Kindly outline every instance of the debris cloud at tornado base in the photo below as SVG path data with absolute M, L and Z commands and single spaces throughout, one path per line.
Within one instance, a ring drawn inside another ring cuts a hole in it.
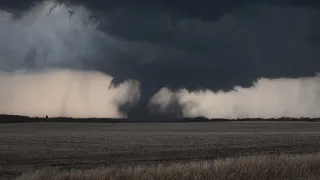
M 289 79 L 291 78 L 271 79 L 262 78 L 256 81 L 252 87 L 248 88 L 236 87 L 232 90 L 227 92 L 222 91 L 214 92 L 207 90 L 203 90 L 195 92 L 190 92 L 186 90 L 181 90 L 177 92 L 173 92 L 166 88 L 161 89 L 151 100 L 151 104 L 156 105 L 158 111 L 168 111 L 172 99 L 176 99 L 176 103 L 182 108 L 183 116 L 186 117 L 199 117 L 231 119 L 246 118 L 273 118 L 290 117 L 299 118 L 303 117 L 318 118 L 320 115 L 318 108 L 320 105 L 320 76 L 315 76 L 317 77 Z

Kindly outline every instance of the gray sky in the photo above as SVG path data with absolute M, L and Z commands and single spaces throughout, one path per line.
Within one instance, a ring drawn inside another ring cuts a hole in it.
M 26 46 L 30 47 L 27 53 L 17 53 L 14 57 L 10 51 L 17 47 L 10 38 L 12 49 L 8 48 L 6 43 L 0 53 L 18 61 L 2 62 L 2 70 L 10 71 L 22 66 L 37 69 L 52 67 L 93 70 L 100 71 L 112 77 L 115 84 L 131 79 L 139 81 L 141 85 L 141 103 L 129 112 L 130 117 L 141 117 L 149 115 L 147 105 L 154 94 L 164 87 L 168 88 L 174 91 L 184 88 L 190 90 L 199 90 L 208 89 L 214 92 L 221 90 L 227 91 L 231 90 L 236 86 L 249 87 L 260 78 L 296 78 L 314 76 L 320 67 L 320 14 L 318 1 L 238 1 L 234 0 L 214 1 L 205 0 L 201 1 L 179 0 L 168 1 L 164 0 L 146 1 L 131 1 L 127 0 L 117 1 L 74 1 L 70 0 L 66 4 L 84 6 L 91 14 L 90 19 L 96 19 L 99 23 L 95 29 L 87 29 L 81 38 L 66 33 L 59 36 L 64 42 L 47 43 L 47 35 L 44 39 L 35 30 L 46 32 L 42 29 L 50 26 L 39 23 L 39 29 L 32 29 L 28 32 L 39 39 L 31 45 L 29 40 L 24 41 Z M 8 12 L 15 12 L 18 19 L 27 16 L 23 12 L 27 12 L 35 1 L 27 1 L 10 0 L 0 2 L 0 7 Z M 34 62 L 37 53 L 33 52 L 38 43 L 44 50 L 43 55 L 47 53 L 50 60 L 43 62 Z M 173 110 L 166 115 L 170 117 L 180 115 L 182 111 L 178 104 L 172 102 Z M 74 35 L 83 24 L 77 24 L 76 18 L 84 17 L 78 14 L 70 17 L 75 19 L 72 31 Z M 54 46 L 62 48 L 56 56 L 52 55 L 51 50 Z M 127 114 L 128 108 L 123 104 L 119 108 Z M 70 9 L 76 13 L 83 13 L 77 8 Z M 69 60 L 61 62 L 59 58 Z M 15 32 L 22 36 L 23 32 Z M 21 22 L 31 22 L 25 19 Z M 58 21 L 62 26 L 62 21 Z

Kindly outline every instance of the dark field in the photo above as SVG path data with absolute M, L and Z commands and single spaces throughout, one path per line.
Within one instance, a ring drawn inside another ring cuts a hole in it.
M 265 122 L 225 122 L 203 123 L 142 123 L 138 124 L 122 123 L 52 123 L 26 123 L 0 124 L 0 165 L 1 179 L 15 176 L 22 172 L 47 166 L 52 166 L 70 168 L 87 168 L 105 164 L 114 166 L 136 164 L 143 164 L 159 162 L 174 162 L 192 160 L 207 160 L 226 157 L 256 154 L 297 153 L 320 152 L 320 122 Z

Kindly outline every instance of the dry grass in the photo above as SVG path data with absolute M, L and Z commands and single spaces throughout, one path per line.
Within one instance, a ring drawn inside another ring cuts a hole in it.
M 70 170 L 44 169 L 23 174 L 15 180 L 210 180 L 292 180 L 300 179 L 307 180 L 313 180 L 320 179 L 320 153 L 315 154 L 297 155 L 263 156 L 250 156 L 246 157 L 222 159 L 213 161 L 209 161 L 185 163 L 166 165 L 161 164 L 152 166 L 138 166 L 123 168 L 115 168 L 101 167 L 93 169 L 83 170 L 74 169 Z

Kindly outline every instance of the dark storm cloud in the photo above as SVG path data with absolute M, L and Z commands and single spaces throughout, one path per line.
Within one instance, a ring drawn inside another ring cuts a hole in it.
M 320 40 L 319 29 L 320 15 L 317 1 L 237 1 L 233 0 L 223 1 L 185 1 L 179 0 L 167 1 L 163 0 L 151 1 L 74 1 L 70 0 L 65 3 L 83 5 L 91 9 L 95 17 L 100 23 L 100 28 L 107 33 L 121 42 L 112 44 L 106 56 L 100 56 L 94 61 L 88 61 L 84 59 L 82 68 L 99 70 L 114 77 L 114 83 L 119 83 L 130 78 L 137 79 L 141 84 L 141 99 L 140 104 L 130 112 L 131 116 L 142 116 L 148 114 L 147 105 L 152 96 L 161 88 L 166 87 L 173 90 L 181 88 L 192 90 L 206 89 L 217 90 L 229 90 L 236 86 L 249 87 L 256 80 L 261 77 L 273 78 L 284 77 L 294 77 L 313 76 L 320 68 Z M 9 1 L 1 6 L 15 10 L 27 8 L 31 1 Z M 179 114 L 179 109 L 172 114 Z M 123 105 L 122 110 L 128 111 Z
M 237 8 L 226 8 L 224 13 L 215 13 L 216 8 L 206 9 L 193 7 L 189 15 L 185 13 L 187 8 L 172 10 L 164 10 L 159 8 L 145 7 L 123 7 L 108 13 L 108 25 L 104 28 L 110 33 L 131 42 L 146 42 L 157 47 L 149 51 L 154 51 L 154 56 L 147 59 L 148 63 L 138 60 L 139 64 L 136 68 L 125 72 L 134 72 L 131 76 L 139 80 L 147 92 L 141 91 L 148 101 L 152 95 L 162 87 L 167 87 L 172 89 L 185 88 L 192 90 L 207 88 L 213 90 L 229 90 L 236 86 L 248 87 L 256 80 L 261 77 L 273 78 L 284 77 L 291 77 L 312 76 L 319 71 L 320 63 L 319 59 L 320 55 L 319 43 L 316 38 L 318 33 L 315 29 L 320 17 L 317 8 L 305 6 L 291 6 L 287 4 L 286 8 L 274 5 L 269 5 L 256 3 L 252 4 L 240 4 Z M 209 16 L 203 16 L 204 12 L 208 12 Z M 182 7 L 193 5 L 185 3 Z M 224 5 L 216 6 L 223 9 Z M 122 76 L 114 75 L 115 79 Z M 195 10 L 200 13 L 196 16 Z
M 173 13 L 177 15 L 181 18 L 195 18 L 203 20 L 211 20 L 216 19 L 224 15 L 224 14 L 239 10 L 250 4 L 257 3 L 262 3 L 266 5 L 274 5 L 282 7 L 315 7 L 319 5 L 319 1 L 309 0 L 243 0 L 239 1 L 235 0 L 214 0 L 216 1 L 208 0 L 195 1 L 193 0 L 173 0 L 169 1 L 161 0 L 155 0 L 151 1 L 147 0 L 138 0 L 134 1 L 128 0 L 120 0 L 116 1 L 112 0 L 93 0 L 89 1 L 85 0 L 56 0 L 59 2 L 74 4 L 83 5 L 93 10 L 107 12 L 117 9 L 125 7 L 129 7 L 139 9 L 144 11 L 148 13 L 153 13 L 162 11 L 169 12 Z M 2 8 L 20 11 L 27 9 L 33 6 L 36 2 L 40 2 L 45 0 L 3 0 L 0 4 Z

